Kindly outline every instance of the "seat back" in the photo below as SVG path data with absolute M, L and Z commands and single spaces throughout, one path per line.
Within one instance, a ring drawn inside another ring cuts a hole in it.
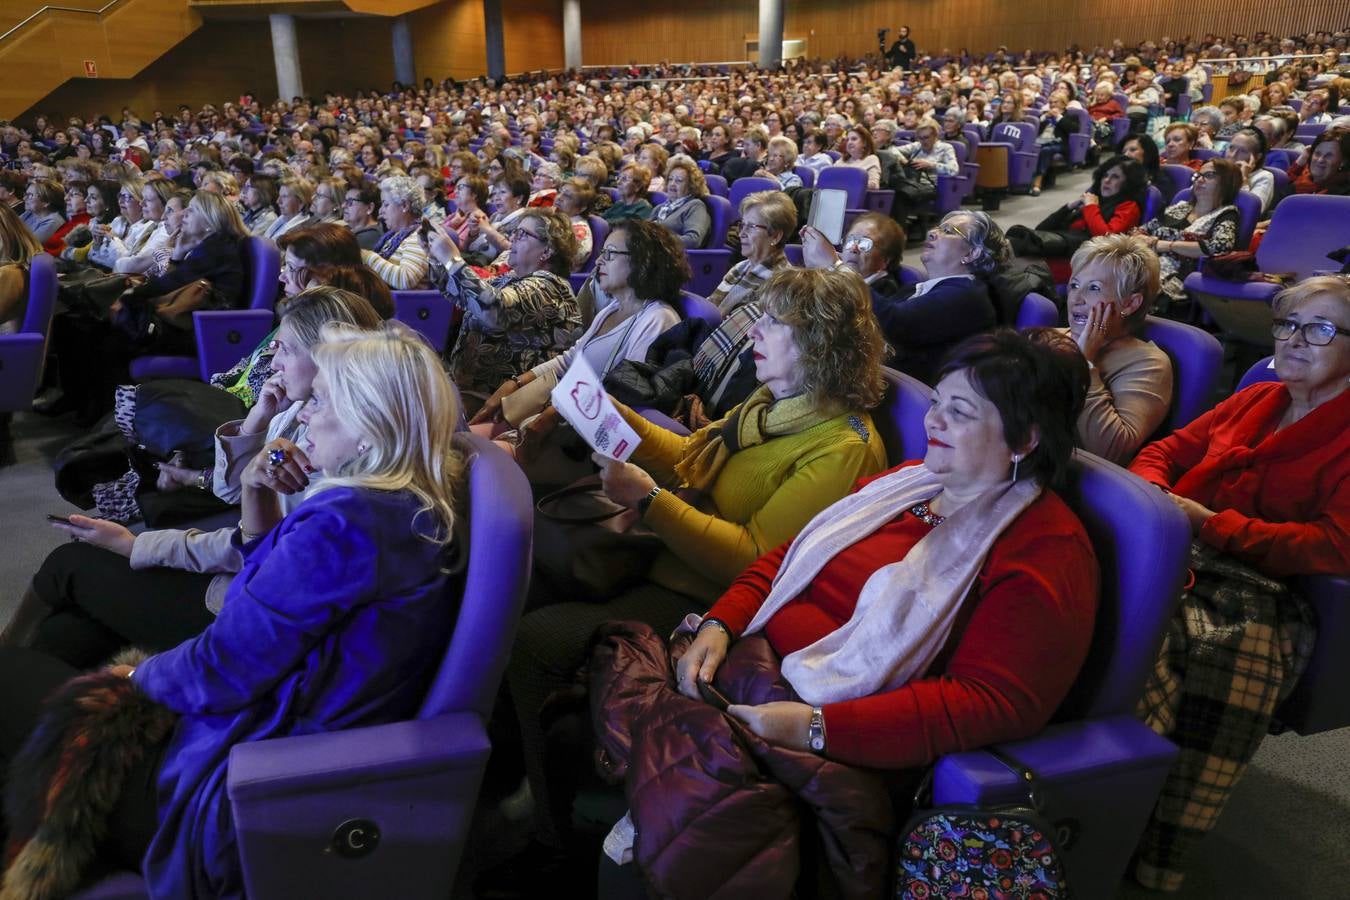
M 832 165 L 821 170 L 816 181 L 816 189 L 835 189 L 844 190 L 847 194 L 847 209 L 862 209 L 867 189 L 867 173 L 861 169 L 846 166 Z
M 729 196 L 730 187 L 725 177 L 715 174 L 705 174 L 705 181 L 707 185 L 709 193 L 725 198 Z
M 909 460 L 925 458 L 927 446 L 927 436 L 923 419 L 930 404 L 931 389 L 916 378 L 888 367 L 883 367 L 882 372 L 886 385 L 882 401 L 872 412 L 873 422 L 886 448 L 888 463 L 893 466 Z
M 241 254 L 247 291 L 247 308 L 273 310 L 280 291 L 281 254 L 275 243 L 263 237 L 251 236 L 244 240 Z
M 1027 294 L 1023 299 L 1016 316 L 1015 325 L 1018 330 L 1037 327 L 1053 327 L 1057 325 L 1059 320 L 1058 308 L 1053 301 L 1037 293 L 1033 292 Z
M 1163 193 L 1165 202 L 1171 203 L 1176 199 L 1181 191 L 1190 189 L 1194 172 L 1188 166 L 1173 164 L 1162 164 L 1160 168 L 1159 188 Z
M 659 206 L 667 202 L 669 198 L 667 194 L 661 191 L 649 191 L 647 195 L 649 201 L 654 207 Z
M 1243 390 L 1255 383 L 1280 380 L 1274 368 L 1274 356 L 1270 355 L 1254 363 L 1243 375 L 1235 389 L 1235 393 Z
M 489 719 L 526 596 L 532 559 L 533 505 L 529 484 L 519 466 L 488 439 L 469 433 L 461 433 L 454 438 L 467 457 L 466 504 L 462 515 L 468 516 L 469 556 L 461 594 L 453 600 L 459 604 L 459 611 L 446 655 L 417 716 L 423 719 L 452 711 L 473 711 L 485 722 Z
M 574 295 L 579 294 L 586 282 L 593 274 L 590 270 L 581 272 L 574 272 L 569 275 L 569 283 Z
M 1264 161 L 1265 166 L 1286 171 L 1292 165 L 1295 160 L 1289 151 L 1282 149 L 1272 149 L 1267 152 Z
M 1033 152 L 1035 148 L 1035 142 L 1036 126 L 1024 122 L 1004 122 L 993 126 L 991 130 L 990 141 L 1011 144 L 1015 152 Z
M 1318 272 L 1339 270 L 1339 266 L 1326 255 L 1350 243 L 1350 196 L 1310 195 L 1291 195 L 1276 208 L 1269 227 L 1256 254 L 1257 266 L 1262 272 L 1283 273 L 1293 272 L 1299 280 Z
M 708 248 L 720 248 L 724 246 L 731 223 L 736 220 L 736 214 L 729 199 L 723 195 L 710 194 L 702 199 L 710 214 L 710 229 L 704 246 Z
M 1155 343 L 1168 355 L 1173 367 L 1173 393 L 1169 413 L 1155 434 L 1162 436 L 1187 425 L 1202 413 L 1212 408 L 1223 361 L 1223 347 L 1213 335 L 1195 326 L 1165 318 L 1147 316 L 1141 337 Z
M 731 265 L 732 255 L 730 249 L 716 248 L 714 249 L 686 249 L 686 256 L 692 272 L 691 279 L 681 287 L 705 298 L 712 294 L 720 284 Z
M 1239 191 L 1234 203 L 1239 212 L 1239 221 L 1235 249 L 1245 249 L 1249 247 L 1255 228 L 1261 217 L 1261 200 L 1254 194 L 1244 189 Z M 1169 202 L 1176 203 L 1193 201 L 1193 193 L 1189 187 L 1178 192 Z
M 813 189 L 816 175 L 812 168 L 805 166 L 794 166 L 794 172 L 802 181 L 804 187 L 808 189 Z
M 979 126 L 971 124 L 962 125 L 962 130 L 970 144 L 972 150 L 977 149 L 979 145 L 984 140 L 983 129 Z
M 39 253 L 30 262 L 28 292 L 24 317 L 20 329 L 22 333 L 36 334 L 48 337 L 54 314 L 54 309 L 59 287 L 55 259 L 46 253 Z
M 28 411 L 41 381 L 58 287 L 54 259 L 44 253 L 40 253 L 31 260 L 25 313 L 19 333 L 0 335 L 0 412 Z
M 1145 223 L 1157 217 L 1162 211 L 1165 205 L 1161 191 L 1155 185 L 1148 185 L 1147 194 L 1143 213 L 1143 217 L 1141 221 Z
M 789 263 L 795 266 L 800 267 L 804 266 L 804 248 L 802 244 L 796 243 L 784 244 L 784 253 Z
M 592 233 L 592 249 L 582 267 L 581 271 L 588 272 L 593 268 L 606 239 L 610 232 L 610 227 L 608 222 L 600 216 L 592 214 L 587 216 L 587 220 Z
M 421 334 L 438 353 L 443 352 L 446 346 L 453 321 L 455 306 L 437 291 L 431 290 L 393 291 L 394 318 Z
M 1101 572 L 1099 605 L 1091 648 L 1071 692 L 1054 717 L 1060 721 L 1120 715 L 1132 715 L 1179 597 L 1188 558 L 1192 530 L 1184 514 L 1161 490 L 1113 464 L 1080 450 L 1074 452 L 1069 483 L 1059 494 L 1081 519 L 1092 541 Z
M 716 306 L 704 298 L 689 291 L 682 291 L 676 307 L 683 319 L 698 319 L 704 321 L 714 329 L 721 324 L 722 316 Z
M 780 191 L 780 185 L 776 179 L 757 176 L 746 176 L 738 179 L 730 185 L 728 196 L 733 215 L 733 221 L 739 221 L 740 217 L 741 203 L 747 195 L 762 191 Z

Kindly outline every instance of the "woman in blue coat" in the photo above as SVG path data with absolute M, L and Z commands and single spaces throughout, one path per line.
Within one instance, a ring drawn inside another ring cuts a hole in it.
M 266 446 L 244 474 L 243 512 L 237 537 L 246 560 L 216 621 L 196 638 L 130 667 L 111 669 L 179 717 L 165 745 L 149 754 L 159 765 L 140 785 L 132 778 L 118 811 L 155 802 L 136 848 L 136 822 L 111 822 L 115 858 L 145 851 L 140 863 L 154 897 L 235 897 L 243 894 L 241 869 L 225 786 L 229 752 L 236 743 L 371 725 L 408 718 L 415 713 L 442 657 L 457 612 L 446 586 L 464 542 L 454 540 L 454 507 L 464 465 L 450 442 L 459 416 L 457 396 L 434 353 L 420 340 L 392 327 L 374 334 L 328 327 L 313 356 L 319 369 L 304 413 L 308 431 L 301 447 L 279 438 Z M 32 696 L 44 696 L 60 668 L 21 650 L 0 656 L 0 675 L 15 674 Z M 0 701 L 0 764 L 13 755 L 24 724 L 10 709 L 38 708 L 35 702 L 12 704 Z M 324 482 L 292 513 L 282 519 L 277 497 L 303 489 L 313 472 L 323 472 Z

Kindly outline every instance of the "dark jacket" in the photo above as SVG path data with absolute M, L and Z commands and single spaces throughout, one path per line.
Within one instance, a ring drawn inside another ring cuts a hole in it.
M 225 233 L 212 233 L 205 238 L 181 260 L 171 265 L 165 274 L 151 277 L 132 291 L 130 299 L 140 300 L 163 296 L 198 280 L 210 281 L 215 297 L 224 305 L 236 308 L 243 304 L 244 278 L 241 239 Z
M 986 284 L 979 278 L 944 279 L 920 297 L 913 296 L 917 285 L 903 285 L 896 299 L 873 306 L 883 332 L 893 351 L 892 365 L 930 385 L 942 355 L 965 337 L 993 328 L 997 323 L 998 316 Z
M 887 790 L 878 775 L 806 752 L 769 744 L 708 703 L 687 699 L 673 688 L 673 667 L 691 642 L 689 634 L 677 637 L 670 646 L 647 625 L 621 621 L 602 627 L 590 664 L 590 700 L 602 777 L 615 784 L 622 781 L 637 834 L 633 859 L 655 895 L 672 898 L 761 896 L 792 897 L 800 867 L 803 813 L 810 815 L 819 838 L 821 875 L 831 883 L 825 895 L 843 898 L 880 897 L 888 871 L 888 846 L 894 818 Z M 754 704 L 798 698 L 781 674 L 778 657 L 761 634 L 735 642 L 715 676 L 715 686 L 735 702 Z

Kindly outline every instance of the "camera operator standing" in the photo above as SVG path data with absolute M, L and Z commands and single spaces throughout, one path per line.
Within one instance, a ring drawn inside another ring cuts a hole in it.
M 898 31 L 898 37 L 886 54 L 886 58 L 891 66 L 904 70 L 908 70 L 917 56 L 915 44 L 910 38 L 910 27 L 904 24 Z

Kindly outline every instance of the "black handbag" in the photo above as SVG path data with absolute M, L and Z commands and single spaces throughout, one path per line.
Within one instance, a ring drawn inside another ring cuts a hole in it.
M 605 494 L 598 475 L 590 475 L 541 498 L 536 502 L 534 553 L 536 574 L 542 578 L 548 591 L 558 599 L 603 602 L 643 579 L 663 544 L 659 537 L 641 524 L 639 514 L 610 500 Z
M 901 900 L 924 900 L 928 898 L 985 896 L 993 898 L 1036 896 L 1051 900 L 1067 900 L 1071 896 L 1061 850 L 1071 846 L 1077 830 L 1074 822 L 1049 823 L 1042 814 L 1042 803 L 1033 771 L 991 747 L 984 749 L 1016 774 L 1026 793 L 1026 803 L 992 806 L 954 805 L 925 809 L 931 798 L 932 769 L 927 773 L 914 794 L 914 813 L 901 831 L 898 843 L 895 896 Z

